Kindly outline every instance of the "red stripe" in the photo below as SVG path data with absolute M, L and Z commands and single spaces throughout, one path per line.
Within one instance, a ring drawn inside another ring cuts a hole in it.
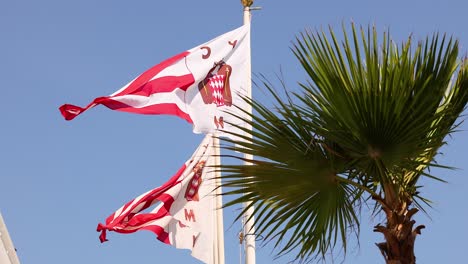
M 91 107 L 92 104 L 85 108 L 81 108 L 81 107 L 69 104 L 63 104 L 59 109 L 62 115 L 67 121 L 70 120 L 74 119 L 77 116 L 86 110 Z
M 116 111 L 120 111 L 139 114 L 149 114 L 147 115 L 161 114 L 177 116 L 185 120 L 189 123 L 193 124 L 193 120 L 191 119 L 190 115 L 181 110 L 178 106 L 179 105 L 174 104 L 166 103 L 168 104 L 164 104 L 152 105 L 140 108 L 131 108 L 133 107 L 115 109 Z
M 150 213 L 136 214 L 134 213 L 129 215 L 129 221 L 126 223 L 124 228 L 131 227 L 135 227 L 143 225 L 148 222 L 162 218 L 170 215 L 170 208 L 174 201 L 173 197 L 165 193 L 161 194 L 158 198 L 159 201 L 163 202 L 163 206 L 155 213 Z M 141 208 L 140 212 L 152 205 L 148 200 L 144 207 Z
M 143 227 L 139 229 L 129 230 L 122 229 L 110 230 L 118 233 L 127 234 L 133 233 L 140 230 L 147 230 L 152 232 L 157 235 L 157 239 L 166 244 L 170 245 L 169 234 L 165 231 L 163 227 L 156 225 L 149 225 Z M 98 225 L 98 230 L 96 230 L 101 232 L 100 238 L 101 242 L 102 243 L 108 241 L 106 238 L 106 230 L 104 229 L 100 229 Z
M 139 76 L 126 88 L 117 94 L 113 95 L 115 96 L 119 96 L 133 93 L 139 89 L 139 88 L 150 80 L 156 75 L 163 70 L 189 54 L 189 53 L 190 52 L 186 51 L 184 52 L 179 54 L 172 57 L 154 66 Z
M 149 201 L 151 202 L 155 200 L 159 200 L 161 196 L 164 200 L 168 200 L 164 192 L 176 185 L 179 181 L 180 176 L 182 175 L 188 165 L 184 164 L 175 175 L 172 176 L 170 180 L 163 185 L 153 190 L 147 194 L 138 201 L 132 205 L 133 200 L 125 204 L 123 208 L 126 208 L 131 205 L 132 206 L 127 212 L 123 214 L 124 210 L 121 210 L 122 213 L 120 215 L 116 216 L 113 214 L 106 219 L 106 228 L 111 228 L 116 225 L 122 223 L 125 218 L 131 213 L 135 214 L 147 208 L 144 207 L 137 211 L 134 211 L 136 207 L 143 202 Z
M 164 203 L 164 208 L 169 211 L 172 205 L 175 200 L 173 199 L 175 198 L 170 195 L 165 193 L 163 193 L 159 198 L 160 201 Z
M 170 214 L 167 210 L 160 210 L 156 213 L 152 213 L 140 214 L 134 216 L 129 222 L 125 224 L 124 228 L 133 227 L 138 227 L 144 225 L 149 222 L 155 220 L 160 219 Z
M 139 114 L 156 115 L 163 114 L 168 115 L 172 115 L 177 116 L 183 119 L 192 124 L 194 124 L 189 114 L 180 109 L 177 104 L 170 103 L 166 103 L 150 105 L 144 107 L 138 108 L 133 107 L 118 101 L 113 100 L 110 98 L 101 98 L 99 103 L 113 110 L 124 112 Z
M 141 230 L 149 230 L 156 234 L 158 239 L 166 244 L 170 244 L 169 235 L 162 227 L 155 224 L 148 224 L 152 221 L 156 221 L 166 216 L 170 216 L 170 209 L 174 202 L 174 197 L 166 193 L 170 189 L 181 182 L 181 177 L 187 169 L 187 162 L 171 177 L 169 181 L 159 187 L 154 189 L 146 194 L 138 200 L 134 199 L 124 205 L 121 209 L 121 214 L 117 215 L 113 214 L 106 219 L 106 225 L 99 223 L 96 230 L 101 233 L 99 237 L 101 243 L 108 241 L 106 237 L 106 230 L 113 231 L 120 233 L 132 233 Z M 155 203 L 157 200 L 164 204 L 154 213 L 140 213 Z
M 162 62 L 154 66 L 139 76 L 124 89 L 118 93 L 112 96 L 99 97 L 93 100 L 90 104 L 83 108 L 75 105 L 67 104 L 62 105 L 59 109 L 65 120 L 71 120 L 90 108 L 98 104 L 104 104 L 110 109 L 141 114 L 168 114 L 178 116 L 186 120 L 190 123 L 193 123 L 189 115 L 178 108 L 168 107 L 159 110 L 155 107 L 149 106 L 148 110 L 143 109 L 142 111 L 126 109 L 117 109 L 120 108 L 129 108 L 129 106 L 124 104 L 118 105 L 109 101 L 112 97 L 132 94 L 149 96 L 152 94 L 160 92 L 171 92 L 178 88 L 185 91 L 195 82 L 194 78 L 192 74 L 188 74 L 180 76 L 162 76 L 156 79 L 151 80 L 156 75 L 163 70 L 189 54 L 190 52 L 186 51 Z
M 67 104 L 62 105 L 59 109 L 63 117 L 67 120 L 71 120 L 85 111 L 94 106 L 98 104 L 101 104 L 113 110 L 132 113 L 141 114 L 155 115 L 164 114 L 177 116 L 183 119 L 192 124 L 194 123 L 189 114 L 180 109 L 176 104 L 171 103 L 155 104 L 140 108 L 135 108 L 121 102 L 113 100 L 109 97 L 98 97 L 94 101 L 84 108 L 78 106 Z M 183 89 L 187 89 L 190 84 L 188 84 L 187 87 L 180 87 Z M 162 89 L 163 91 L 162 87 L 157 87 Z
M 167 92 L 172 92 L 176 89 L 180 89 L 185 91 L 195 82 L 194 78 L 192 74 L 186 74 L 188 75 L 176 76 L 165 76 L 149 81 L 141 86 L 130 94 L 135 95 L 149 96 L 156 93 Z M 116 96 L 111 96 L 114 97 Z
M 144 226 L 146 227 L 140 229 L 144 230 L 147 230 L 152 232 L 156 234 L 158 239 L 159 240 L 164 243 L 170 245 L 169 235 L 162 227 L 155 225 L 151 225 L 149 226 Z

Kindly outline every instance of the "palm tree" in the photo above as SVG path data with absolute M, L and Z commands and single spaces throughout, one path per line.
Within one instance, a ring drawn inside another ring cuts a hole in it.
M 359 234 L 361 206 L 365 204 L 374 208 L 373 214 L 384 216 L 385 222 L 374 227 L 374 231 L 383 233 L 384 241 L 376 244 L 387 263 L 415 264 L 414 243 L 424 226 L 415 224 L 413 217 L 419 210 L 425 210 L 430 204 L 418 183 L 425 176 L 441 182 L 445 180 L 430 174 L 430 167 L 449 168 L 436 163 L 436 157 L 447 136 L 455 131 L 468 100 L 468 62 L 458 57 L 458 41 L 437 33 L 414 45 L 411 37 L 399 46 L 394 43 L 387 31 L 380 41 L 374 28 L 358 29 L 352 24 L 351 36 L 343 26 L 343 37 L 340 42 L 331 27 L 328 33 L 321 31 L 305 31 L 296 38 L 292 50 L 310 79 L 293 92 L 285 89 L 285 97 L 277 94 L 273 84 L 260 76 L 257 86 L 264 87 L 274 99 L 274 107 L 244 98 L 254 108 L 254 113 L 243 119 L 253 127 L 252 131 L 244 129 L 247 135 L 235 135 L 253 140 L 239 141 L 223 139 L 229 143 L 223 148 L 253 155 L 246 166 L 235 163 L 220 165 L 224 181 L 225 195 L 235 195 L 227 206 L 247 202 L 254 206 L 256 231 L 266 242 L 273 242 L 279 256 L 293 251 L 298 261 L 320 260 L 337 247 L 346 250 L 350 235 Z

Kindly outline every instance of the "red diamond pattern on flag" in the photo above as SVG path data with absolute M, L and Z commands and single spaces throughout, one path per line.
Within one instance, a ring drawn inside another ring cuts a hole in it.
M 225 76 L 217 74 L 217 75 L 212 76 L 209 80 L 210 85 L 213 87 L 213 92 L 212 97 L 213 95 L 213 101 L 216 105 L 218 107 L 223 106 L 225 105 L 223 93 L 224 83 Z

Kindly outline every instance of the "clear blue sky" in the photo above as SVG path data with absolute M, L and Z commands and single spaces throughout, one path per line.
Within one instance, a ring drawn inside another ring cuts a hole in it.
M 132 1 L 108 0 L 94 1 L 34 0 L 16 1 L 0 0 L 0 79 L 1 83 L 0 126 L 0 209 L 23 264 L 140 263 L 198 263 L 186 250 L 177 250 L 158 242 L 150 231 L 128 235 L 108 233 L 109 243 L 99 244 L 96 225 L 130 199 L 165 182 L 195 150 L 202 137 L 191 132 L 191 125 L 174 116 L 145 116 L 116 112 L 98 106 L 70 122 L 63 121 L 57 107 L 65 103 L 84 105 L 96 97 L 112 93 L 152 65 L 237 27 L 242 24 L 242 8 L 239 0 L 163 1 L 136 0 Z M 460 39 L 462 55 L 468 53 L 468 38 L 466 16 L 468 4 L 465 0 L 434 1 L 430 0 L 392 1 L 359 0 L 312 1 L 308 0 L 286 1 L 255 1 L 263 10 L 254 12 L 252 23 L 252 71 L 272 77 L 282 69 L 286 82 L 295 88 L 295 82 L 304 80 L 304 75 L 289 49 L 294 36 L 304 29 L 332 26 L 339 29 L 342 23 L 353 21 L 359 25 L 374 24 L 379 32 L 389 28 L 397 43 L 412 34 L 415 39 L 421 39 L 434 32 L 445 32 Z M 433 171 L 450 183 L 446 184 L 424 180 L 423 194 L 435 202 L 429 218 L 421 213 L 417 217 L 418 223 L 427 225 L 416 242 L 417 263 L 431 264 L 444 263 L 461 263 L 466 260 L 466 247 L 468 208 L 465 201 L 468 188 L 468 128 L 466 124 L 448 142 L 439 161 L 443 164 L 459 167 L 454 171 Z M 370 231 L 378 221 L 365 212 L 362 216 L 362 230 L 360 244 L 354 239 L 344 263 L 384 263 L 374 243 L 382 240 L 381 236 Z M 239 207 L 225 210 L 226 246 L 226 264 L 239 263 L 239 246 L 236 237 L 241 225 L 231 222 Z M 270 247 L 258 247 L 257 263 L 286 263 L 288 257 L 274 261 Z

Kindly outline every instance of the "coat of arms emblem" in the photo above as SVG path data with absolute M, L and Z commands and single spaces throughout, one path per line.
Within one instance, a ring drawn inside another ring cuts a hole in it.
M 230 78 L 232 71 L 232 67 L 221 60 L 221 61 L 214 63 L 214 65 L 209 71 L 205 78 L 198 84 L 198 87 L 204 103 L 207 104 L 215 104 L 217 107 L 226 106 L 230 107 L 232 104 L 232 96 L 230 86 Z M 218 118 L 215 115 L 214 122 L 217 128 L 224 128 L 224 122 L 222 116 Z
M 199 201 L 200 197 L 199 199 L 198 191 L 202 182 L 202 173 L 205 166 L 206 161 L 199 161 L 194 167 L 192 171 L 194 173 L 192 178 L 189 183 L 185 193 L 185 197 L 187 201 Z

